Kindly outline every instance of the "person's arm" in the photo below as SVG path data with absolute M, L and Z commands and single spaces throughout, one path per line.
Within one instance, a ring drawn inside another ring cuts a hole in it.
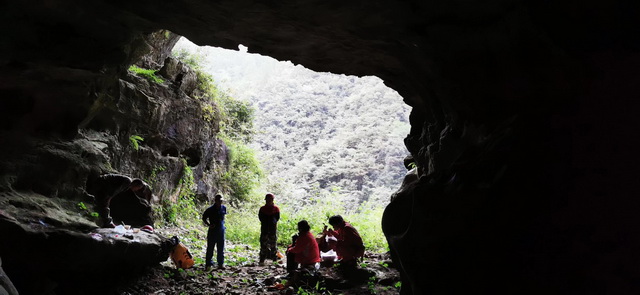
M 146 184 L 143 192 L 145 200 L 150 203 L 153 198 L 153 194 L 149 186 L 147 185 Z
M 343 246 L 344 245 L 348 245 L 352 243 L 353 237 L 354 239 L 353 233 L 348 227 L 344 227 L 339 230 L 339 236 L 340 236 L 337 241 L 337 245 Z
M 334 237 L 338 240 L 342 239 L 341 238 L 341 234 L 340 230 L 334 230 L 330 229 L 328 230 L 326 235 Z
M 264 214 L 262 210 L 259 210 L 259 212 L 258 216 L 261 223 L 265 223 L 266 219 L 266 214 Z
M 309 243 L 309 242 L 306 235 L 300 235 L 295 244 L 293 247 L 289 248 L 288 252 L 293 253 L 300 253 L 304 251 Z
M 203 223 L 207 226 L 210 226 L 210 224 L 208 220 L 208 216 L 209 210 L 211 208 L 209 208 L 205 210 L 202 216 Z
M 277 224 L 278 220 L 279 222 L 280 216 L 280 211 L 278 207 L 276 207 L 276 212 L 274 217 Z

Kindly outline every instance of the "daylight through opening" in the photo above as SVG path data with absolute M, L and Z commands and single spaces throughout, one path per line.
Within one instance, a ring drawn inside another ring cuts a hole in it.
M 320 233 L 329 216 L 341 214 L 359 230 L 368 249 L 379 252 L 386 252 L 388 247 L 380 226 L 382 213 L 406 172 L 403 160 L 408 153 L 402 142 L 409 130 L 409 108 L 395 91 L 385 86 L 382 80 L 376 77 L 361 77 L 315 72 L 287 61 L 280 61 L 261 55 L 247 53 L 247 48 L 242 46 L 236 51 L 206 46 L 200 47 L 182 37 L 173 50 L 173 56 L 197 70 L 199 76 L 211 76 L 213 99 L 229 117 L 238 116 L 224 122 L 221 127 L 225 142 L 238 161 L 238 173 L 232 176 L 244 180 L 221 189 L 220 193 L 229 193 L 226 200 L 237 211 L 227 216 L 227 238 L 232 242 L 258 245 L 260 227 L 256 215 L 266 193 L 274 193 L 276 203 L 281 209 L 278 243 L 285 246 L 296 231 L 296 223 L 302 219 L 309 221 L 312 233 Z

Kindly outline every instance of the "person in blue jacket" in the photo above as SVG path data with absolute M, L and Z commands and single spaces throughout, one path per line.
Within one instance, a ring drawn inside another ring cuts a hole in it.
M 224 254 L 225 232 L 225 226 L 224 219 L 227 212 L 226 206 L 222 205 L 223 199 L 222 195 L 217 194 L 214 200 L 214 204 L 205 210 L 202 217 L 203 223 L 208 226 L 207 243 L 206 255 L 205 259 L 206 263 L 206 269 L 209 269 L 213 264 L 212 260 L 214 247 L 217 247 L 217 254 L 216 258 L 218 267 L 220 269 L 224 269 Z

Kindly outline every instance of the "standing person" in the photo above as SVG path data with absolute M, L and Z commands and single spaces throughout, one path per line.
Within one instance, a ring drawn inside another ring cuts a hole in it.
M 93 195 L 95 199 L 96 209 L 101 220 L 101 226 L 105 228 L 116 228 L 112 218 L 110 215 L 110 201 L 116 196 L 130 189 L 133 192 L 140 198 L 150 201 L 151 199 L 151 192 L 146 183 L 139 179 L 132 179 L 126 176 L 117 174 L 106 174 L 98 177 L 87 185 L 87 192 Z
M 314 236 L 310 231 L 310 226 L 306 220 L 302 220 L 297 224 L 298 232 L 299 230 L 298 237 L 293 245 L 287 249 L 287 257 L 290 257 L 289 254 L 294 254 L 294 258 L 296 263 L 300 264 L 301 269 L 306 267 L 315 266 L 316 263 L 321 261 L 320 257 L 320 253 L 317 242 Z
M 280 210 L 274 203 L 274 194 L 268 193 L 265 197 L 266 204 L 260 208 L 258 216 L 261 223 L 259 264 L 263 265 L 265 259 L 270 259 L 275 261 L 277 258 L 277 248 L 276 244 L 277 240 L 277 223 L 280 218 Z
M 335 237 L 337 241 L 333 242 L 330 242 L 330 247 L 336 251 L 341 267 L 348 269 L 352 269 L 357 267 L 357 259 L 363 256 L 365 248 L 361 237 L 356 229 L 350 224 L 344 221 L 341 215 L 336 215 L 329 218 L 329 223 L 335 230 L 327 230 L 326 225 L 323 230 L 323 234 L 326 235 Z
M 224 253 L 225 231 L 225 226 L 224 219 L 227 212 L 226 206 L 222 205 L 223 199 L 222 195 L 217 194 L 214 200 L 214 204 L 205 210 L 202 217 L 203 223 L 208 227 L 206 256 L 205 258 L 207 271 L 213 264 L 212 260 L 214 247 L 217 245 L 217 254 L 216 258 L 218 267 L 220 269 L 224 269 Z

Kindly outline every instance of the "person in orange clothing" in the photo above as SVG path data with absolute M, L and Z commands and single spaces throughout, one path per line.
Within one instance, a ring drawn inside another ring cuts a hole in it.
M 323 230 L 323 235 L 335 237 L 336 241 L 329 242 L 330 248 L 336 251 L 341 266 L 347 268 L 353 268 L 357 267 L 357 259 L 363 256 L 365 248 L 361 237 L 356 229 L 350 224 L 344 221 L 344 220 L 340 215 L 336 215 L 329 218 L 329 223 L 335 230 L 327 230 L 326 225 Z
M 276 245 L 277 239 L 277 226 L 280 216 L 280 210 L 274 203 L 274 194 L 268 193 L 265 197 L 265 205 L 260 208 L 258 216 L 261 223 L 260 243 L 259 264 L 263 266 L 265 259 L 270 259 L 274 261 L 278 259 L 277 254 L 277 249 Z
M 310 226 L 306 220 L 301 220 L 297 225 L 299 233 L 294 245 L 290 246 L 287 250 L 287 254 L 294 254 L 294 259 L 296 263 L 300 264 L 301 268 L 312 266 L 321 261 L 320 257 L 320 253 L 317 242 L 314 236 L 310 231 Z

